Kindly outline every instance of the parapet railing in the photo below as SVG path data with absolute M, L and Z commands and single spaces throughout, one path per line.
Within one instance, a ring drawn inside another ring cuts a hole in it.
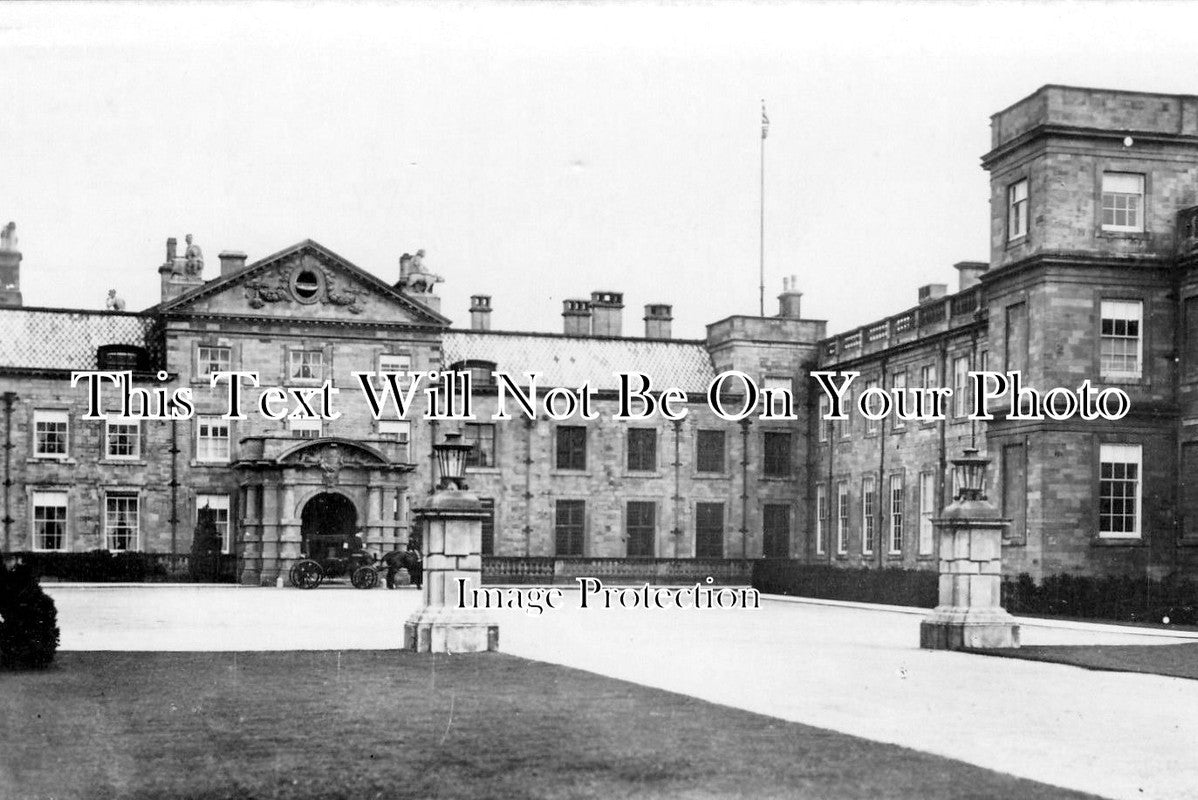
M 660 584 L 683 585 L 696 583 L 707 584 L 707 578 L 714 585 L 747 585 L 750 581 L 753 561 L 749 559 L 623 558 L 484 556 L 482 560 L 482 580 L 484 584 L 499 584 L 574 585 L 577 578 L 593 577 L 610 584 Z
M 935 332 L 951 329 L 972 323 L 985 313 L 982 303 L 982 290 L 980 285 L 952 295 L 927 301 L 916 307 L 874 323 L 854 329 L 823 341 L 820 350 L 820 362 L 825 363 L 854 358 Z

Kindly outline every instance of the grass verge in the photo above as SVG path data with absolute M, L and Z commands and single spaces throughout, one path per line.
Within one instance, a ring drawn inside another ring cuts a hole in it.
M 927 754 L 720 706 L 571 669 L 499 655 L 420 656 L 402 651 L 231 653 L 61 653 L 54 667 L 46 672 L 0 674 L 0 797 L 18 800 L 81 798 L 618 798 L 940 798 L 1077 798 L 1086 796 Z
M 1198 642 L 1164 645 L 1107 646 L 1099 645 L 1077 646 L 1039 646 L 979 651 L 972 651 L 990 655 L 1070 665 L 1094 670 L 1144 673 L 1192 679 L 1198 679 Z

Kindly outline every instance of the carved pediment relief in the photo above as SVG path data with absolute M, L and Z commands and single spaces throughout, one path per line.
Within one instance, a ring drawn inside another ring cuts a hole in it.
M 343 441 L 332 441 L 325 443 L 319 442 L 297 448 L 281 457 L 280 462 L 319 470 L 324 484 L 329 486 L 339 483 L 342 470 L 377 467 L 387 464 L 386 459 L 379 453 L 363 446 Z
M 328 304 L 342 307 L 354 314 L 361 314 L 365 307 L 366 291 L 335 271 L 329 263 L 313 252 L 297 253 L 257 274 L 244 284 L 246 298 L 250 307 L 258 309 L 272 303 L 295 303 L 303 305 Z

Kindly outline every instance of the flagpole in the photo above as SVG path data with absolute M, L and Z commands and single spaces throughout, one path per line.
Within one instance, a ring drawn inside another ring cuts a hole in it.
M 764 151 L 768 128 L 768 118 L 765 112 L 765 102 L 763 98 L 762 103 L 762 130 L 760 146 L 760 196 L 759 255 L 759 316 L 764 317 Z

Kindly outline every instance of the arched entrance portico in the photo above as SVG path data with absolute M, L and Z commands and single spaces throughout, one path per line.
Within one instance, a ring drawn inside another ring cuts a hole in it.
M 353 540 L 357 532 L 357 510 L 351 500 L 342 494 L 334 492 L 321 492 L 307 501 L 301 514 L 301 553 L 306 557 L 320 561 L 343 556 L 348 552 L 358 549 L 361 545 Z
M 404 506 L 408 474 L 415 466 L 407 461 L 407 443 L 384 440 L 353 440 L 331 437 L 309 440 L 272 436 L 250 436 L 241 440 L 240 459 L 234 464 L 241 474 L 242 506 L 246 511 L 239 544 L 242 583 L 269 585 L 286 576 L 291 566 L 304 555 L 314 558 L 344 557 L 346 544 L 355 549 L 354 533 L 361 536 L 364 549 L 377 555 L 399 548 L 409 534 Z

